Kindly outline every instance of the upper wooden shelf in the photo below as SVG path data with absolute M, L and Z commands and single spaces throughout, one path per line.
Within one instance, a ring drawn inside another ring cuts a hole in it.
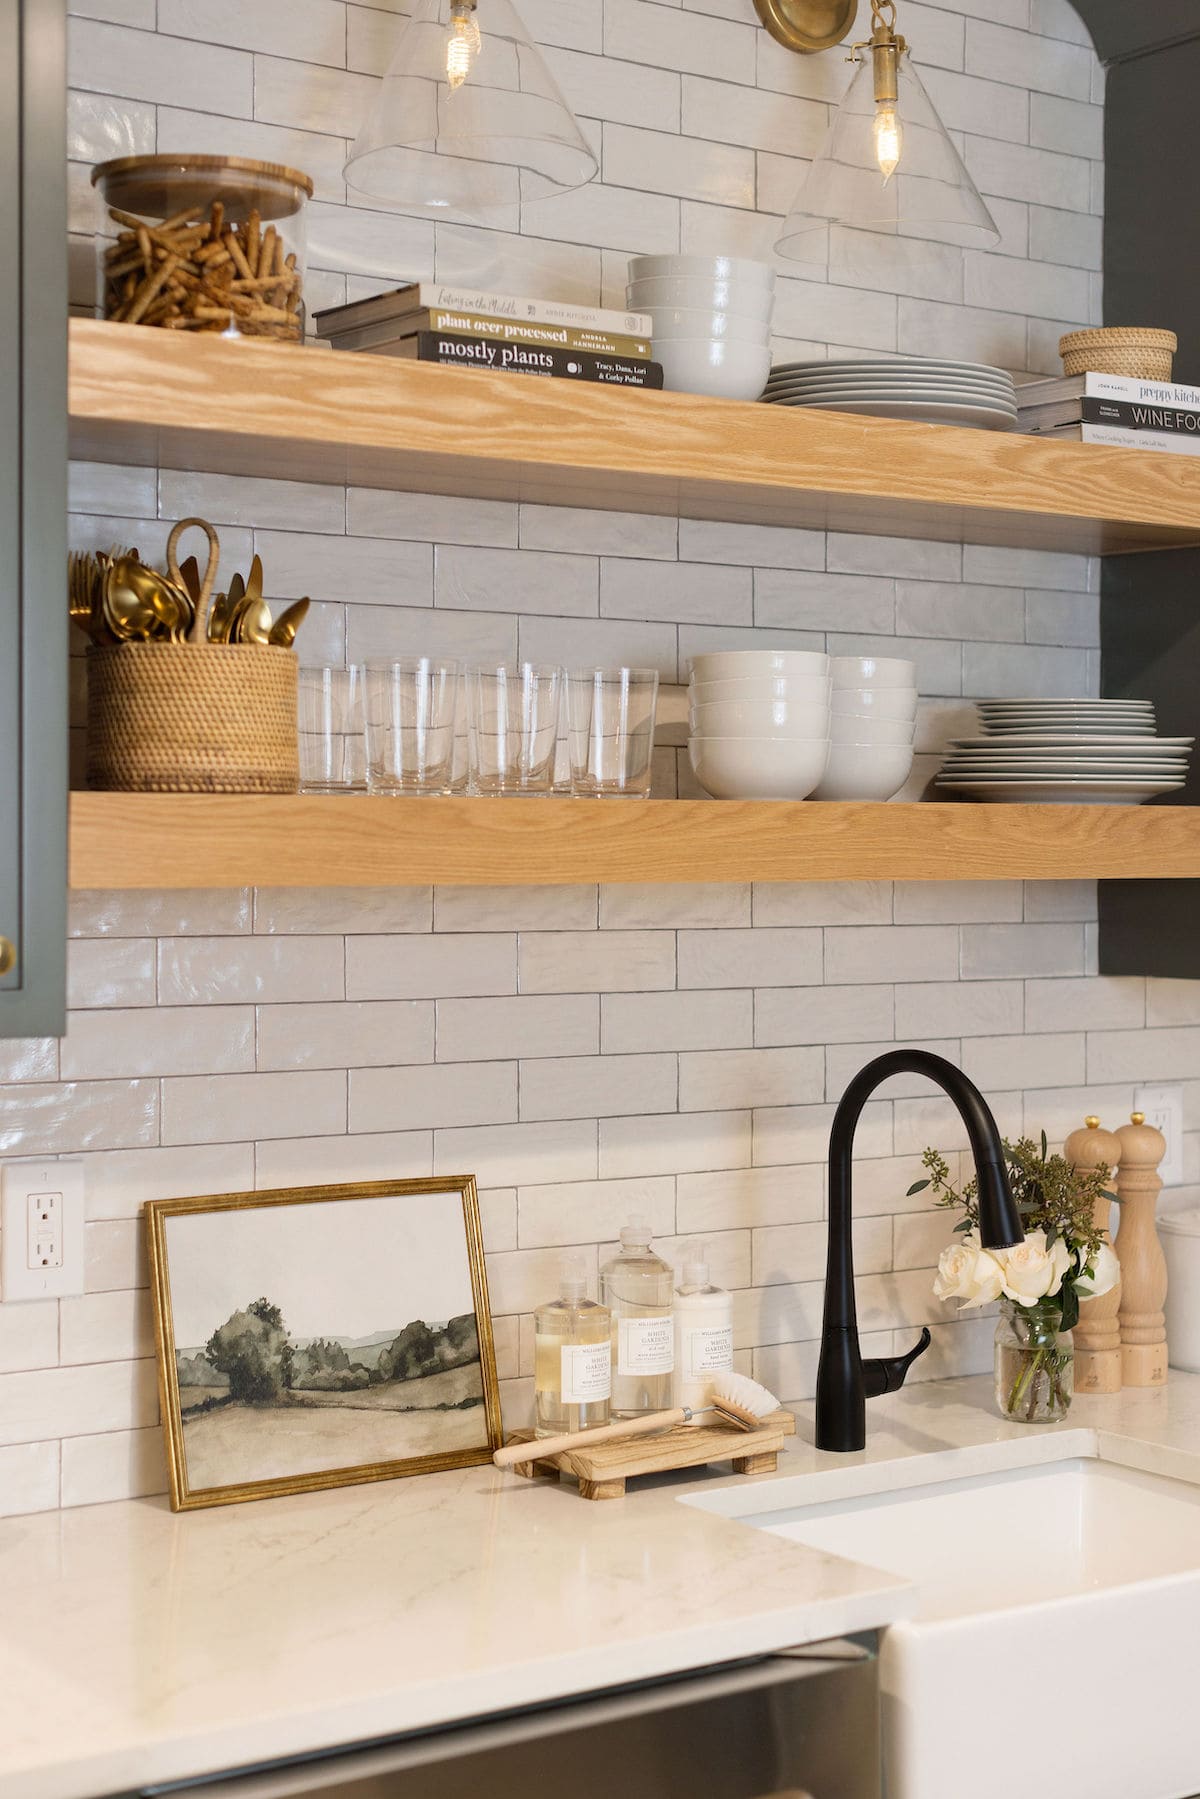
M 1200 459 L 1038 440 L 1012 435 L 543 379 L 466 372 L 369 356 L 75 319 L 71 325 L 71 452 L 75 458 L 289 479 L 865 533 L 1096 553 L 1120 553 L 1200 544 Z
M 71 796 L 70 881 L 74 889 L 278 886 L 546 885 L 616 883 L 1200 877 L 1200 807 L 1083 807 L 949 804 L 723 803 L 709 801 L 611 802 L 575 800 L 415 799 L 327 796 L 284 797 L 78 793 Z

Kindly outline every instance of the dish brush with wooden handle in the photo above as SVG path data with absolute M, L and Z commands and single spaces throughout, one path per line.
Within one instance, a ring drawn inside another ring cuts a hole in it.
M 710 1406 L 697 1411 L 683 1406 L 586 1430 L 506 1445 L 493 1452 L 493 1462 L 502 1469 L 601 1442 L 663 1431 L 715 1412 L 715 1421 L 726 1422 L 737 1431 L 750 1431 L 779 1409 L 779 1402 L 769 1390 L 749 1377 L 729 1371 L 713 1376 Z

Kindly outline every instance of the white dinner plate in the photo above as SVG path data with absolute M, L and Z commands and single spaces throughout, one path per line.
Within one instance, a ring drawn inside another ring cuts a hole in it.
M 1015 391 L 1009 383 L 980 376 L 954 375 L 947 372 L 913 373 L 883 373 L 876 375 L 838 373 L 799 375 L 773 369 L 767 384 L 802 388 L 815 388 L 860 386 L 878 388 L 913 387 L 968 388 L 974 391 L 984 391 L 1004 396 L 1016 406 Z
M 924 373 L 928 372 L 984 376 L 995 379 L 1011 379 L 1005 371 L 994 366 L 949 359 L 918 357 L 883 357 L 877 358 L 809 360 L 776 364 L 778 371 L 798 374 L 821 373 Z
M 899 420 L 1007 431 L 1014 429 L 1014 421 L 1005 411 L 962 404 L 894 400 L 890 401 L 839 401 L 836 406 L 827 403 L 827 409 Z M 776 399 L 764 395 L 764 403 L 801 408 L 814 406 L 812 400 Z
M 1105 780 L 1161 778 L 1171 781 L 1183 781 L 1186 777 L 1186 767 L 1163 763 L 1133 764 L 1084 763 L 1072 760 L 1061 763 L 1010 764 L 1004 763 L 945 763 L 939 773 L 948 778 L 1043 779 L 1082 776 Z
M 1001 735 L 952 740 L 949 747 L 955 750 L 980 751 L 1003 753 L 1012 750 L 1067 751 L 1072 752 L 1110 751 L 1123 757 L 1151 751 L 1189 751 L 1196 740 L 1192 737 L 1161 737 L 1150 735 L 1114 737 L 1110 734 L 1013 732 Z
M 849 388 L 794 388 L 781 384 L 764 390 L 764 397 L 774 402 L 785 400 L 833 409 L 841 407 L 844 402 L 865 401 L 905 401 L 929 403 L 979 405 L 989 409 L 1002 411 L 1014 418 L 1018 416 L 1014 407 L 1001 396 L 981 389 L 933 387 L 926 388 L 913 384 L 888 388 L 873 385 Z
M 1021 783 L 997 782 L 952 781 L 938 783 L 939 790 L 972 796 L 986 802 L 1001 803 L 1099 805 L 1118 803 L 1138 804 L 1178 790 L 1173 784 L 1122 782 L 1076 784 L 1052 781 Z
M 976 703 L 979 710 L 986 714 L 1066 712 L 1106 715 L 1144 714 L 1153 711 L 1153 701 L 1110 701 L 1064 698 L 1033 699 L 1029 698 L 1015 698 L 1010 700 L 981 700 Z

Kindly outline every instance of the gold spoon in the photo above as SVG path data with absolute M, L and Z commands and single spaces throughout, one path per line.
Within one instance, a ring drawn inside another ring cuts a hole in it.
M 251 644 L 263 646 L 269 644 L 272 625 L 270 609 L 266 602 L 247 591 L 234 618 L 229 637 L 230 643 Z
M 107 570 L 104 585 L 104 606 L 110 627 L 119 640 L 147 640 L 163 636 L 175 641 L 180 640 L 190 605 L 186 596 L 165 578 L 132 556 L 114 559 Z
M 230 629 L 234 616 L 244 597 L 245 587 L 240 573 L 235 573 L 231 580 L 228 592 L 215 596 L 209 616 L 208 627 L 208 640 L 214 643 L 226 643 L 230 641 Z
M 311 604 L 310 599 L 306 597 L 299 600 L 286 608 L 275 621 L 270 630 L 269 638 L 270 644 L 290 649 L 294 644 L 297 633 L 307 614 Z

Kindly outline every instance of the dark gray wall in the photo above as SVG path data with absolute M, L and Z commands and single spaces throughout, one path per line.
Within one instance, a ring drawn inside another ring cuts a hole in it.
M 1108 68 L 1105 135 L 1104 323 L 1166 326 L 1179 335 L 1176 378 L 1200 385 L 1200 212 L 1195 199 L 1194 147 L 1200 98 L 1200 0 L 1074 0 Z M 1105 559 L 1102 581 L 1102 692 L 1109 697 L 1145 696 L 1155 701 L 1160 734 L 1200 735 L 1200 552 L 1188 551 Z M 1100 972 L 1108 974 L 1146 974 L 1200 979 L 1199 895 L 1197 882 L 1125 881 L 1100 883 Z M 1200 804 L 1200 771 L 1197 765 L 1183 794 L 1171 799 Z

